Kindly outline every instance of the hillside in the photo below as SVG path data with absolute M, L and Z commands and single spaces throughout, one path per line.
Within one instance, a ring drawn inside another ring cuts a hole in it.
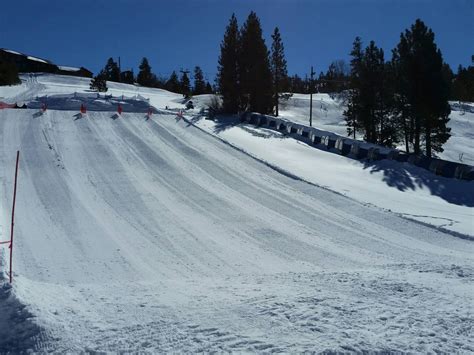
M 1 241 L 8 237 L 15 151 L 21 150 L 13 288 L 0 281 L 0 352 L 45 351 L 68 352 L 263 352 L 343 351 L 474 352 L 469 315 L 474 276 L 472 213 L 473 202 L 466 194 L 474 183 L 440 178 L 406 168 L 406 189 L 388 184 L 383 171 L 367 167 L 362 163 L 314 149 L 292 139 L 232 121 L 213 122 L 197 116 L 204 97 L 194 99 L 199 106 L 180 119 L 170 109 L 183 108 L 182 96 L 164 91 L 110 83 L 109 94 L 147 97 L 160 113 L 147 120 L 142 113 L 89 112 L 81 118 L 75 110 L 49 110 L 40 116 L 37 109 L 0 110 L 0 131 Z M 1 98 L 25 103 L 38 96 L 88 91 L 88 79 L 46 75 L 27 79 L 20 87 L 0 88 Z M 2 262 L 5 266 L 6 248 L 2 248 Z M 387 207 L 393 199 L 394 213 Z

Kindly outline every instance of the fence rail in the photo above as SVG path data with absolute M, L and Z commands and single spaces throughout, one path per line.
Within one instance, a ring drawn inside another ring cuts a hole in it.
M 314 147 L 323 149 L 355 159 L 373 161 L 385 159 L 401 162 L 406 162 L 430 171 L 434 174 L 449 178 L 454 178 L 471 181 L 474 181 L 474 166 L 420 155 L 408 154 L 398 150 L 352 139 L 332 133 L 279 118 L 263 115 L 256 113 L 246 112 L 241 115 L 241 121 L 282 132 L 295 138 L 306 142 Z

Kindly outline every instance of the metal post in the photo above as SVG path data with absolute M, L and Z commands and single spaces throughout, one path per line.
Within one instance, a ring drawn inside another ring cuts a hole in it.
M 313 86 L 313 78 L 314 74 L 315 74 L 313 70 L 313 66 L 311 66 L 310 81 L 310 126 L 312 126 L 312 104 Z
M 13 246 L 14 228 L 14 224 L 15 206 L 16 202 L 17 180 L 18 175 L 19 157 L 20 153 L 21 152 L 17 151 L 16 164 L 15 175 L 14 186 L 13 203 L 12 210 L 11 229 L 10 248 L 10 272 L 9 277 L 10 285 L 12 282 L 12 273 L 13 275 L 12 266 L 12 258 Z

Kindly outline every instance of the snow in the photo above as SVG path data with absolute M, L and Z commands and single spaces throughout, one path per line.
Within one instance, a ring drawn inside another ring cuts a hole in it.
M 48 61 L 35 57 L 31 56 L 27 56 L 27 60 L 28 59 L 35 61 L 44 63 L 48 64 Z
M 474 107 L 467 111 L 463 111 L 456 102 L 451 102 L 452 110 L 448 127 L 451 128 L 451 137 L 444 146 L 444 152 L 438 154 L 439 158 L 456 162 L 460 162 L 460 154 L 462 154 L 462 162 L 470 165 L 474 165 L 474 142 L 473 138 L 474 126 Z M 333 96 L 326 94 L 317 93 L 313 95 L 313 126 L 319 129 L 337 134 L 343 136 L 347 136 L 347 130 L 343 114 L 345 107 L 344 99 L 338 95 Z M 302 94 L 293 94 L 293 96 L 287 100 L 282 100 L 280 110 L 280 118 L 286 119 L 294 122 L 309 125 L 309 107 L 310 95 Z M 400 144 L 399 148 L 404 150 L 404 146 Z M 463 106 L 472 107 L 469 103 Z M 363 138 L 359 135 L 356 137 L 361 140 Z
M 5 49 L 3 49 L 4 51 L 9 53 L 19 55 L 23 55 L 23 54 L 16 51 Z
M 59 69 L 65 71 L 70 71 L 75 72 L 80 70 L 80 68 L 67 66 L 58 66 Z
M 340 193 L 356 200 L 374 205 L 415 220 L 474 237 L 474 182 L 461 181 L 437 176 L 430 172 L 407 163 L 402 163 L 386 160 L 372 162 L 353 160 L 343 156 L 329 153 L 322 149 L 317 149 L 273 130 L 262 128 L 256 128 L 251 125 L 230 123 L 226 125 L 203 119 L 195 122 L 198 126 L 270 164 L 290 172 L 307 181 Z M 263 138 L 266 144 L 261 144 Z
M 77 110 L 49 110 L 40 115 L 36 109 L 0 111 L 0 173 L 1 241 L 8 237 L 15 151 L 20 148 L 21 156 L 15 230 L 16 234 L 13 289 L 0 279 L 0 352 L 271 352 L 474 352 L 474 343 L 471 336 L 474 269 L 473 239 L 467 224 L 473 210 L 467 191 L 472 191 L 472 183 L 452 179 L 448 181 L 403 165 L 407 188 L 403 191 L 384 182 L 385 171 L 395 171 L 401 167 L 390 166 L 379 171 L 362 163 L 313 148 L 272 131 L 234 122 L 213 122 L 195 117 L 193 110 L 180 119 L 168 109 L 184 108 L 181 96 L 164 91 L 111 83 L 108 94 L 146 97 L 161 113 L 147 120 L 142 113 L 126 112 L 112 120 L 113 112 L 91 111 L 77 118 Z M 0 95 L 12 100 L 33 101 L 37 96 L 87 93 L 89 80 L 55 75 L 39 75 L 33 78 L 23 76 L 23 85 L 0 89 Z M 403 217 L 421 210 L 427 215 L 455 220 L 443 226 L 419 223 Z M 393 213 L 383 207 L 393 199 Z M 192 100 L 197 103 L 210 99 L 197 97 Z

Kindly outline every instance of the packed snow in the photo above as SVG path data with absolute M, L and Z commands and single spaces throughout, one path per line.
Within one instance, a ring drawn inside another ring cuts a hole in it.
M 8 239 L 15 152 L 21 150 L 15 232 L 14 287 L 0 279 L 0 352 L 266 352 L 349 352 L 474 352 L 472 313 L 474 270 L 473 223 L 472 182 L 443 179 L 409 166 L 372 166 L 311 147 L 276 132 L 239 123 L 232 120 L 210 121 L 198 116 L 200 103 L 209 97 L 193 98 L 198 108 L 179 117 L 170 110 L 184 108 L 182 96 L 164 91 L 108 82 L 110 95 L 143 96 L 161 113 L 148 118 L 136 112 L 92 111 L 80 116 L 77 110 L 0 109 L 0 168 L 1 198 L 0 240 Z M 89 79 L 50 75 L 24 76 L 22 86 L 0 88 L 0 98 L 27 103 L 45 95 L 61 95 L 88 92 Z M 404 189 L 387 182 L 388 169 L 393 183 L 402 178 Z M 413 221 L 413 214 L 426 214 L 424 223 Z M 0 260 L 2 271 L 7 268 L 4 246 Z M 447 219 L 439 224 L 433 221 L 439 215 Z

